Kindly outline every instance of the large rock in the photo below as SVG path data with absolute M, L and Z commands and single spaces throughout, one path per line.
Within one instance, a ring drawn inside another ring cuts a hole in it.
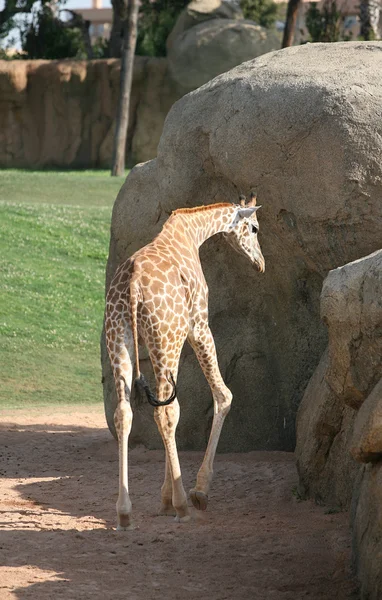
M 382 376 L 382 335 L 377 335 L 376 331 L 382 331 L 382 250 L 332 271 L 325 281 L 321 297 L 321 315 L 329 330 L 329 370 L 327 376 L 328 383 L 339 399 L 355 408 L 359 407 Z M 380 205 L 380 216 L 382 220 L 382 205 Z
M 297 418 L 297 439 L 296 454 L 301 486 L 304 493 L 330 503 L 346 507 L 352 502 L 352 516 L 354 559 L 361 586 L 361 598 L 367 600 L 379 600 L 382 596 L 382 572 L 381 568 L 382 546 L 382 385 L 382 250 L 330 272 L 324 283 L 321 298 L 321 311 L 329 329 L 329 350 L 324 353 L 319 366 L 307 387 Z M 376 463 L 361 468 L 356 461 Z
M 296 455 L 301 487 L 305 494 L 336 505 L 348 506 L 352 497 L 354 480 L 359 467 L 352 456 L 361 461 L 377 460 L 382 453 L 382 250 L 329 272 L 324 282 L 321 297 L 321 314 L 328 328 L 329 338 L 329 348 L 323 355 L 319 365 L 306 390 L 297 415 L 297 436 Z M 358 413 L 356 409 L 365 401 Z M 372 389 L 370 396 L 364 399 Z
M 239 6 L 233 3 L 220 0 L 192 0 L 180 14 L 171 32 L 166 41 L 167 51 L 171 51 L 173 45 L 177 37 L 183 35 L 185 31 L 204 21 L 212 19 L 233 19 L 240 20 L 244 18 L 243 14 Z
M 382 378 L 381 378 L 358 412 L 354 426 L 351 444 L 351 452 L 355 459 L 361 462 L 374 462 L 382 459 Z
M 238 5 L 220 0 L 192 0 L 180 14 L 174 27 L 167 40 L 167 52 L 170 71 L 174 80 L 185 89 L 192 90 L 204 84 L 216 76 L 229 70 L 238 64 L 279 48 L 281 43 L 273 31 L 264 29 L 252 21 L 244 20 L 243 15 Z
M 329 270 L 377 250 L 381 243 L 382 131 L 379 109 L 382 99 L 381 61 L 382 43 L 311 44 L 271 53 L 233 69 L 176 102 L 167 118 L 155 160 L 132 171 L 120 192 L 113 211 L 107 284 L 118 262 L 152 239 L 172 209 L 220 201 L 237 201 L 238 195 L 256 187 L 262 208 L 259 213 L 260 239 L 266 261 L 266 275 L 255 274 L 245 259 L 235 255 L 219 236 L 204 244 L 201 255 L 210 289 L 210 324 L 215 337 L 222 373 L 234 395 L 233 407 L 227 419 L 219 446 L 220 450 L 293 449 L 295 444 L 295 415 L 304 390 L 326 346 L 327 336 L 319 314 L 319 298 L 322 282 Z M 210 391 L 188 346 L 182 357 L 179 379 L 179 395 L 182 413 L 177 439 L 181 448 L 202 448 L 205 444 L 212 412 Z M 133 428 L 133 438 L 152 447 L 161 446 L 149 407 L 144 403 L 137 408 Z M 112 413 L 114 398 L 107 390 L 113 389 L 108 361 L 104 359 L 106 409 Z
M 202 85 L 218 75 L 243 62 L 279 48 L 280 42 L 273 30 L 267 30 L 251 21 L 216 18 L 212 20 L 206 20 L 185 31 L 182 35 L 177 36 L 168 48 L 168 57 L 170 70 L 174 80 L 185 88 L 191 90 Z
M 328 349 L 323 355 L 319 364 L 307 387 L 297 414 L 297 442 L 295 451 L 301 497 L 313 497 L 317 503 L 326 503 L 336 507 L 348 507 L 352 497 L 354 480 L 359 469 L 359 465 L 354 460 L 349 451 L 356 411 L 340 402 L 328 385 L 326 379 L 329 364 Z
M 382 460 L 374 465 L 370 464 L 361 469 L 354 487 L 354 495 L 352 509 L 353 551 L 354 564 L 360 583 L 360 600 L 381 600 L 382 596 L 382 470 Z

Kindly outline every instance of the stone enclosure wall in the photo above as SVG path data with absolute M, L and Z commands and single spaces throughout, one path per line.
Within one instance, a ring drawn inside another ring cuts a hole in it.
M 120 60 L 60 61 L 0 61 L 0 167 L 44 167 L 48 166 L 71 167 L 110 167 L 111 161 L 115 115 L 119 90 Z M 136 57 L 133 82 L 129 132 L 127 143 L 129 162 L 149 160 L 155 156 L 165 117 L 172 104 L 185 93 L 169 76 L 167 59 Z

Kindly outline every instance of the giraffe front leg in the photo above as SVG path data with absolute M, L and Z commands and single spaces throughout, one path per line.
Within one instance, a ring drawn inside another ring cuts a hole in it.
M 232 400 L 232 393 L 224 383 L 219 369 L 214 341 L 209 327 L 200 330 L 197 340 L 194 336 L 190 335 L 189 340 L 195 352 L 202 369 L 210 386 L 213 395 L 214 405 L 214 414 L 212 427 L 206 452 L 201 466 L 198 473 L 195 487 L 190 490 L 190 498 L 195 508 L 199 510 L 206 510 L 208 503 L 208 495 L 213 475 L 213 464 L 219 439 L 225 418 L 230 409 Z
M 213 464 L 219 439 L 225 418 L 229 411 L 232 399 L 232 395 L 229 389 L 224 384 L 220 384 L 219 389 L 213 391 L 214 397 L 214 414 L 212 427 L 206 452 L 201 466 L 198 472 L 197 479 L 195 487 L 190 490 L 190 498 L 195 508 L 199 510 L 206 510 L 208 503 L 208 495 L 213 476 Z
M 132 421 L 132 412 L 130 402 L 124 400 L 118 403 L 114 416 L 116 431 L 118 436 L 119 456 L 119 492 L 116 506 L 117 512 L 117 530 L 128 530 L 133 528 L 132 519 L 132 506 L 129 495 L 128 482 L 128 438 L 130 433 Z

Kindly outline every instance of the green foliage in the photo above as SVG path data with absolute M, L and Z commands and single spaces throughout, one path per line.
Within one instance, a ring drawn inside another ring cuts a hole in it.
M 277 18 L 278 8 L 277 4 L 272 0 L 240 0 L 240 6 L 246 19 L 253 20 L 259 25 L 265 28 L 271 28 L 274 24 Z
M 59 19 L 55 17 L 50 7 L 46 5 L 41 7 L 34 17 L 31 24 L 24 31 L 22 35 L 22 50 L 26 52 L 29 59 L 41 59 L 82 58 L 86 59 L 86 52 L 82 34 L 79 28 L 69 28 Z
M 108 57 L 108 52 L 109 44 L 107 39 L 102 38 L 98 38 L 96 42 L 92 45 L 93 57 L 95 59 L 99 59 Z
M 136 54 L 140 55 L 155 56 L 166 56 L 166 40 L 174 25 L 178 16 L 183 9 L 188 4 L 188 0 L 142 0 L 140 11 L 138 27 L 138 37 L 137 41 Z
M 123 180 L 110 177 L 109 172 L 32 172 L 11 170 L 0 172 L 0 283 L 2 291 L 0 298 L 0 358 L 3 376 L 0 392 L 0 405 L 17 406 L 63 402 L 90 402 L 101 401 L 102 397 L 99 357 L 99 341 L 104 309 L 104 275 L 108 249 L 111 206 Z
M 349 37 L 343 34 L 343 15 L 337 7 L 336 0 L 325 0 L 325 1 L 321 9 L 318 8 L 317 2 L 311 2 L 306 14 L 306 26 L 310 36 L 310 41 L 315 42 L 336 42 L 342 40 L 348 41 Z

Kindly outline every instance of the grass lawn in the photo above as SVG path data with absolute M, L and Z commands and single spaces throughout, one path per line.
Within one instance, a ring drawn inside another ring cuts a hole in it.
M 0 362 L 1 366 L 0 407 L 25 407 L 29 405 L 45 405 L 53 403 L 81 403 L 102 401 L 99 343 L 104 307 L 104 274 L 108 251 L 110 220 L 112 205 L 124 179 L 111 177 L 107 171 L 58 172 L 46 171 L 0 170 Z

